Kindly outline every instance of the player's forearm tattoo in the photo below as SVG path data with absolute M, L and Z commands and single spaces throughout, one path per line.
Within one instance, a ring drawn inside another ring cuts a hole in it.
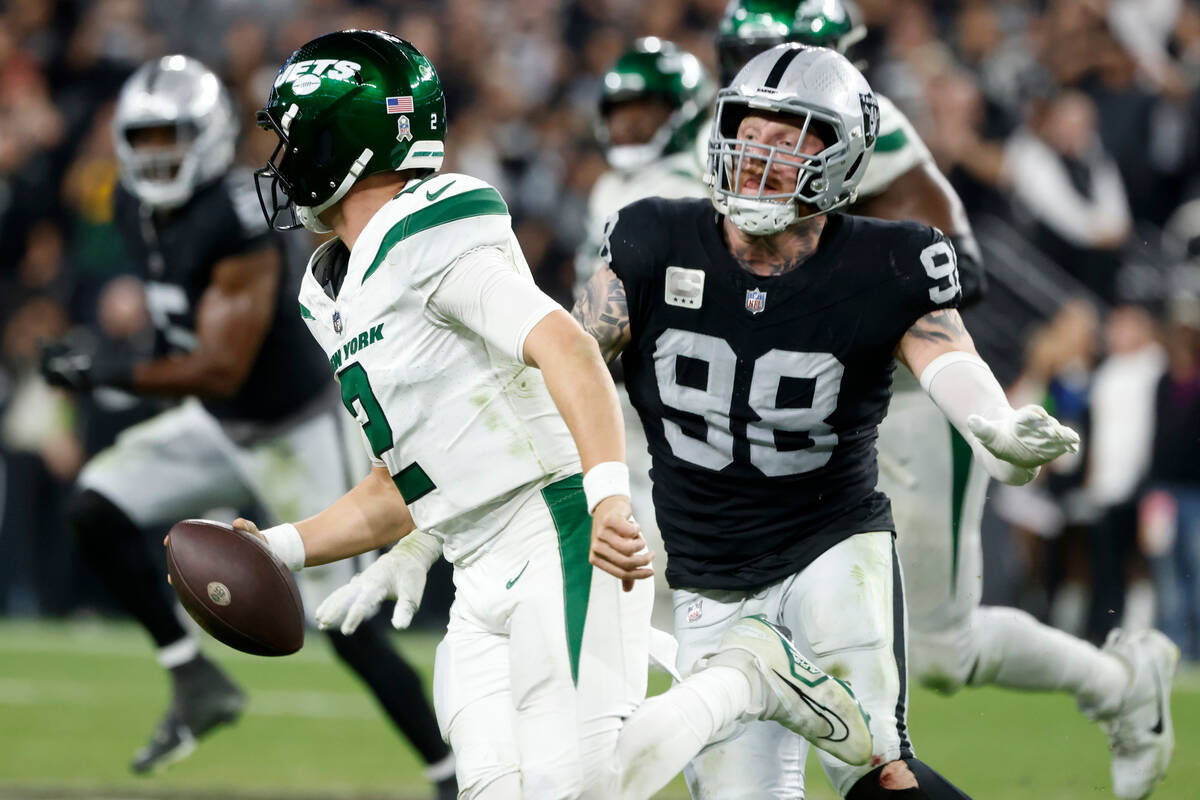
M 620 278 L 609 267 L 603 267 L 595 273 L 586 286 L 584 294 L 578 299 L 571 314 L 598 343 L 605 361 L 610 362 L 625 348 L 631 337 L 626 291 Z
M 928 341 L 953 344 L 961 341 L 969 336 L 958 312 L 953 309 L 944 309 L 931 312 L 922 317 L 909 328 L 908 335 Z

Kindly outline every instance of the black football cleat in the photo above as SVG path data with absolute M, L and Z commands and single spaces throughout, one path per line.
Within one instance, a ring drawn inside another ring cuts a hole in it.
M 142 774 L 160 770 L 187 757 L 194 751 L 197 741 L 218 727 L 236 721 L 246 706 L 247 698 L 244 692 L 210 660 L 201 656 L 173 670 L 174 695 L 171 707 L 155 729 L 151 739 L 134 757 L 130 767 L 135 773 Z

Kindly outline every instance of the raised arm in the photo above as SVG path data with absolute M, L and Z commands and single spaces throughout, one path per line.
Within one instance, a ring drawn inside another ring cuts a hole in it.
M 899 343 L 895 355 L 920 381 L 923 388 L 967 441 L 990 475 L 1000 481 L 1013 484 L 1027 483 L 1036 476 L 1040 465 L 1078 448 L 1079 435 L 1059 423 L 1039 406 L 1029 405 L 1015 411 L 987 364 L 978 355 L 956 309 L 942 309 L 926 314 L 910 327 Z
M 605 265 L 598 269 L 584 287 L 584 291 L 575 304 L 571 314 L 587 333 L 595 339 L 606 362 L 610 362 L 619 355 L 631 340 L 629 313 L 625 289 L 621 280 L 609 266 Z

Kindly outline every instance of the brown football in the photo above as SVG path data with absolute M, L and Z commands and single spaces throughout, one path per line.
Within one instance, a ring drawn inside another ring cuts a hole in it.
M 297 652 L 303 646 L 305 617 L 300 595 L 291 571 L 274 556 L 260 539 L 223 523 L 192 518 L 176 523 L 168 533 L 167 563 L 172 585 L 182 605 L 196 622 L 213 637 L 233 648 L 256 655 L 281 656 Z

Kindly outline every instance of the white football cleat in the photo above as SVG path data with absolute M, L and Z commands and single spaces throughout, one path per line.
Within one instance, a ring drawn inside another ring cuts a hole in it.
M 825 673 L 798 653 L 786 634 L 760 614 L 739 619 L 723 636 L 718 654 L 731 651 L 744 651 L 752 656 L 752 662 L 768 688 L 766 702 L 756 718 L 775 721 L 850 765 L 864 764 L 871 758 L 873 745 L 868 716 L 848 686 Z
M 1107 637 L 1103 650 L 1121 660 L 1130 671 L 1130 682 L 1117 713 L 1100 722 L 1108 734 L 1113 757 L 1111 767 L 1114 794 L 1123 800 L 1140 800 L 1150 795 L 1156 784 L 1165 776 L 1174 746 L 1174 735 L 1170 705 L 1171 683 L 1181 653 L 1168 637 L 1156 630 L 1130 631 L 1115 629 Z

